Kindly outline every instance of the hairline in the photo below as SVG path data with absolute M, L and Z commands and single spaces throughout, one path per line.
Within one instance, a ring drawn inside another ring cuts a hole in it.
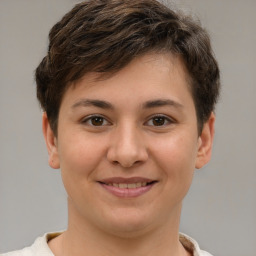
M 151 49 L 132 58 L 131 59 L 127 64 L 122 67 L 118 69 L 107 72 L 96 72 L 97 67 L 94 67 L 90 70 L 86 70 L 85 72 L 81 72 L 81 73 L 80 77 L 72 81 L 67 82 L 61 96 L 59 104 L 58 111 L 56 118 L 54 121 L 52 129 L 56 137 L 57 137 L 58 131 L 58 123 L 60 108 L 63 101 L 64 96 L 70 88 L 75 88 L 77 83 L 83 79 L 87 74 L 93 73 L 96 75 L 94 79 L 94 81 L 103 81 L 109 79 L 114 76 L 130 64 L 135 60 L 147 55 L 161 55 L 168 54 L 170 58 L 170 61 L 172 61 L 172 57 L 180 59 L 185 76 L 185 80 L 190 94 L 192 98 L 196 113 L 198 136 L 200 136 L 202 129 L 203 126 L 206 121 L 200 120 L 198 111 L 197 109 L 195 96 L 193 91 L 195 87 L 193 84 L 195 82 L 188 70 L 186 66 L 186 63 L 181 53 L 174 52 L 173 50 L 169 50 L 163 47 L 162 49 Z

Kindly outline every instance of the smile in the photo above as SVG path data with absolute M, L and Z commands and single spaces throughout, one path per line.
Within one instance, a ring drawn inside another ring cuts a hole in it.
M 132 197 L 137 197 L 142 195 L 149 191 L 157 182 L 158 181 L 141 178 L 131 178 L 127 179 L 121 178 L 111 178 L 113 179 L 109 179 L 99 182 L 99 183 L 103 188 L 112 194 L 118 197 L 123 197 L 127 198 Z
M 138 183 L 128 183 L 130 184 L 121 183 L 117 184 L 119 183 L 114 183 L 113 184 L 111 183 L 105 185 L 117 187 L 124 189 L 130 189 L 135 188 L 144 187 L 148 184 L 145 182 L 140 182 Z

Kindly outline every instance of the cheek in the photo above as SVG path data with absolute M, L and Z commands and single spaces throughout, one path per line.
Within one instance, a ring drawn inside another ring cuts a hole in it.
M 177 189 L 178 187 L 186 189 L 190 186 L 194 172 L 197 148 L 196 144 L 196 140 L 191 137 L 181 136 L 176 136 L 159 140 L 155 145 L 155 151 L 151 154 L 154 155 L 155 161 L 162 172 L 165 179 L 167 183 L 172 183 L 172 189 Z M 183 186 L 180 185 L 183 184 Z
M 103 156 L 104 149 L 102 141 L 96 139 L 92 139 L 92 138 L 83 134 L 76 133 L 68 139 L 62 140 L 63 144 L 59 145 L 60 168 L 61 168 L 64 177 L 68 176 L 69 179 L 77 179 L 80 183 L 83 180 L 87 180 L 91 178 L 93 172 L 97 167 L 101 160 Z
M 78 208 L 90 199 L 90 193 L 89 193 L 91 185 L 95 182 L 95 173 L 100 162 L 102 158 L 102 148 L 95 145 L 102 145 L 94 143 L 100 143 L 95 140 L 93 140 L 84 136 L 78 136 L 78 134 L 68 138 L 66 137 L 59 146 L 59 152 L 61 173 L 63 184 L 70 200 L 74 205 Z

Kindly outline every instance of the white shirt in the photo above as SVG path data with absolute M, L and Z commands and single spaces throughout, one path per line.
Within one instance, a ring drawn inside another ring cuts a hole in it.
M 0 255 L 1 256 L 54 256 L 48 245 L 48 241 L 61 234 L 62 233 L 48 233 L 43 236 L 36 239 L 32 246 L 24 248 L 24 249 L 7 253 L 1 254 Z M 212 256 L 212 255 L 205 251 L 200 250 L 198 243 L 195 240 L 188 236 L 184 234 L 180 233 L 180 241 L 185 248 L 192 252 L 193 252 L 193 256 Z

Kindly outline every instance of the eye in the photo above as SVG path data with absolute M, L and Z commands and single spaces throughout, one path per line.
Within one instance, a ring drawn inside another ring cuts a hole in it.
M 92 126 L 103 126 L 110 125 L 110 122 L 105 119 L 104 117 L 97 115 L 94 115 L 90 116 L 82 120 L 82 123 L 85 124 Z
M 149 119 L 146 123 L 146 125 L 153 126 L 163 126 L 168 125 L 172 123 L 173 123 L 175 122 L 171 119 L 163 115 L 158 115 L 151 117 L 151 119 Z

